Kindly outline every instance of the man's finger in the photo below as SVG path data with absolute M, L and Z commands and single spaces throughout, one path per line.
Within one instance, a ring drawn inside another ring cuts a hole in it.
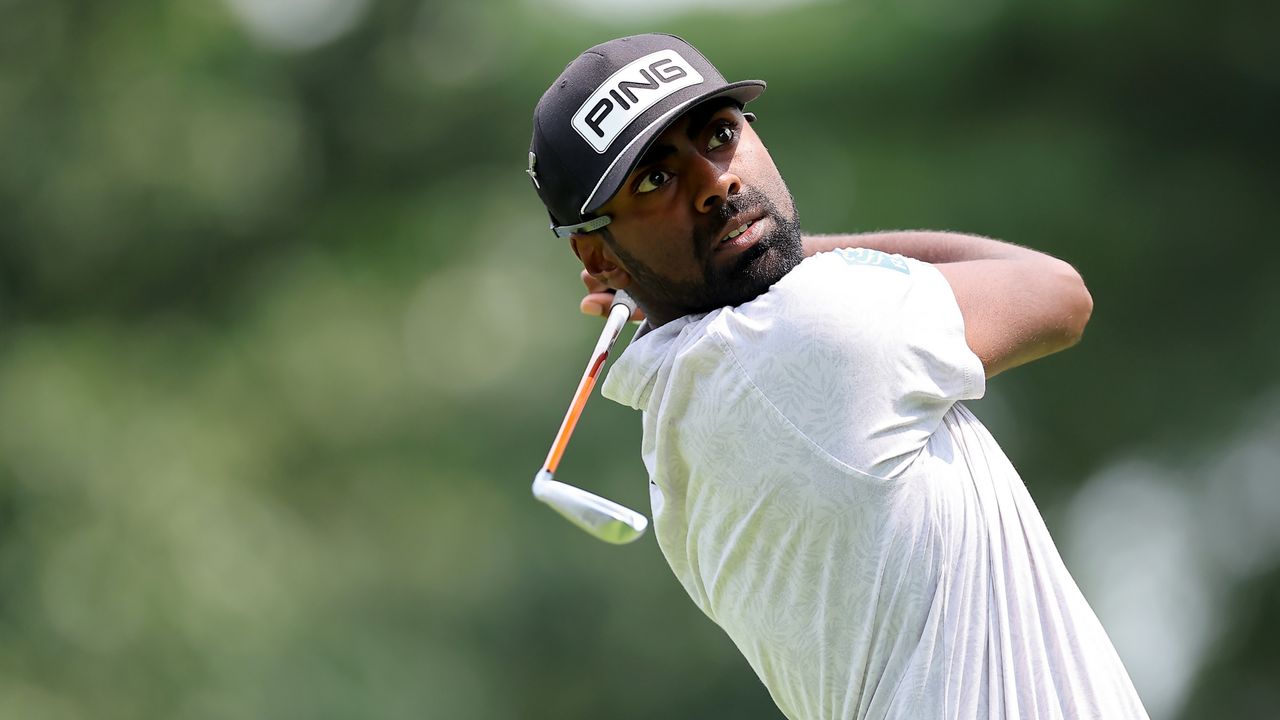
M 609 309 L 613 302 L 614 296 L 612 292 L 602 292 L 600 293 L 590 293 L 581 300 L 580 309 L 584 314 L 601 317 L 607 317 Z M 645 315 L 638 307 L 631 315 L 630 320 L 638 322 L 644 319 Z
M 608 287 L 605 283 L 593 277 L 584 270 L 581 273 L 581 278 L 589 293 L 612 293 L 612 289 Z
M 593 292 L 584 297 L 580 304 L 580 310 L 585 314 L 602 317 L 607 316 L 607 312 L 613 301 L 613 294 L 610 292 Z
M 593 316 L 606 317 L 614 299 L 614 290 L 602 282 L 593 277 L 583 270 L 580 276 L 589 293 L 580 301 L 580 310 L 585 314 Z M 638 307 L 633 313 L 629 320 L 637 322 L 642 321 L 646 316 Z

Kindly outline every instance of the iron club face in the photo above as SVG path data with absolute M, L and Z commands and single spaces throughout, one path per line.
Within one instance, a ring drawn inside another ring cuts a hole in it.
M 647 518 L 640 513 L 576 487 L 553 480 L 556 469 L 606 358 L 619 333 L 635 309 L 634 303 L 624 291 L 618 291 L 599 339 L 542 468 L 536 475 L 532 487 L 533 495 L 583 530 L 606 542 L 620 544 L 632 542 L 643 534 L 648 524 Z
M 535 498 L 545 503 L 571 522 L 598 539 L 614 544 L 630 543 L 643 535 L 649 523 L 645 516 L 624 506 L 573 486 L 554 480 L 553 474 L 543 469 L 534 478 L 532 489 Z

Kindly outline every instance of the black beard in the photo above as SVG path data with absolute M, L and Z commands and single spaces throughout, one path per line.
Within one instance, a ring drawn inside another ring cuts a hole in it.
M 703 282 L 676 282 L 660 276 L 616 245 L 609 242 L 637 284 L 633 293 L 645 309 L 664 310 L 674 317 L 707 312 L 722 307 L 739 305 L 758 297 L 784 276 L 804 258 L 798 215 L 784 216 L 767 196 L 755 189 L 746 189 L 720 205 L 716 211 L 705 216 L 702 226 L 696 229 L 692 238 L 694 255 L 703 265 Z M 736 215 L 762 210 L 772 221 L 773 227 L 752 246 L 742 251 L 731 264 L 718 267 L 713 262 L 714 248 L 727 223 Z M 607 232 L 606 239 L 613 240 Z

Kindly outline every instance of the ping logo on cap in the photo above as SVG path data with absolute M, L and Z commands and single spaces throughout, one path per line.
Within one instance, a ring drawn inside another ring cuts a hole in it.
M 703 82 L 702 75 L 674 50 L 669 49 L 650 54 L 633 61 L 613 74 L 585 101 L 572 118 L 572 126 L 598 153 L 602 153 L 633 120 L 655 104 L 678 90 Z

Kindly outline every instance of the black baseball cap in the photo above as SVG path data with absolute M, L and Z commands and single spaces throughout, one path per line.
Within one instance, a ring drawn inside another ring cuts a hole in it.
M 612 40 L 592 47 L 573 60 L 540 99 L 535 109 L 527 172 L 550 215 L 552 232 L 559 237 L 597 230 L 611 222 L 609 216 L 594 214 L 616 193 L 655 138 L 690 108 L 713 98 L 729 97 L 742 106 L 760 96 L 767 84 L 757 79 L 731 83 L 697 50 L 679 37 L 666 34 L 644 34 Z

